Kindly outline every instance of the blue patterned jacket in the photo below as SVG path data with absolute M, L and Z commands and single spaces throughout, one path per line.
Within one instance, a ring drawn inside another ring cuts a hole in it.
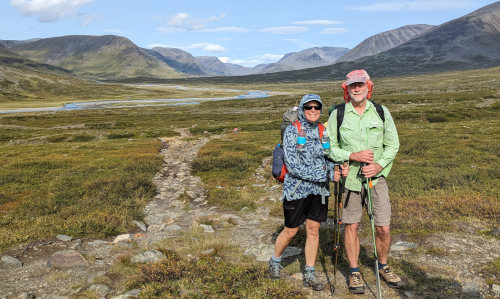
M 329 196 L 329 185 L 328 180 L 333 178 L 333 169 L 334 163 L 324 158 L 323 149 L 319 137 L 318 122 L 310 123 L 306 120 L 303 107 L 307 103 L 311 101 L 316 101 L 322 104 L 320 97 L 315 94 L 307 94 L 302 99 L 299 105 L 298 114 L 298 119 L 302 127 L 306 132 L 306 142 L 304 152 L 299 152 L 296 147 L 298 131 L 293 124 L 288 126 L 285 131 L 283 139 L 284 157 L 285 163 L 289 172 L 285 176 L 283 187 L 283 200 L 289 201 L 304 198 L 310 195 L 320 195 Z

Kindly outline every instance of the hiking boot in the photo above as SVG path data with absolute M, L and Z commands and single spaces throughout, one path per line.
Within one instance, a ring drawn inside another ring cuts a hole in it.
M 269 260 L 268 267 L 268 272 L 269 278 L 274 279 L 279 279 L 280 277 L 280 270 L 282 269 L 282 265 L 281 267 L 280 262 L 275 262 L 272 258 Z
M 389 287 L 394 288 L 399 288 L 403 286 L 404 284 L 400 277 L 393 272 L 389 267 L 390 266 L 384 266 L 383 268 L 378 271 L 380 275 L 388 285 Z
M 359 272 L 354 272 L 349 276 L 348 287 L 350 292 L 354 294 L 364 294 L 364 285 L 361 273 Z
M 303 273 L 303 282 L 304 286 L 309 287 L 316 291 L 320 291 L 324 289 L 325 285 L 325 284 L 321 282 L 316 278 L 315 271 L 313 270 L 305 270 Z

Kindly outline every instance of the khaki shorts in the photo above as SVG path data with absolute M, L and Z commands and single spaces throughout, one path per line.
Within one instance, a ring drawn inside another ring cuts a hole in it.
M 384 177 L 380 177 L 372 190 L 373 210 L 375 225 L 380 226 L 385 226 L 390 225 L 391 215 L 391 206 L 388 193 L 388 188 L 386 180 Z M 343 200 L 342 221 L 346 224 L 351 224 L 360 222 L 362 218 L 363 208 L 360 192 L 346 190 L 343 196 Z M 349 191 L 351 193 L 346 207 L 345 204 Z M 366 196 L 365 201 L 365 207 L 368 211 L 367 207 L 368 203 L 368 199 Z

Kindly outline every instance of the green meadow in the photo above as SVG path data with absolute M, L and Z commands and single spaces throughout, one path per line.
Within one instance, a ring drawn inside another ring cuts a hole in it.
M 248 84 L 228 83 L 218 86 L 188 84 L 192 87 L 211 87 L 246 90 L 268 90 L 283 93 L 262 99 L 219 101 L 191 105 L 7 114 L 0 114 L 0 253 L 16 245 L 61 234 L 84 238 L 102 238 L 134 230 L 132 220 L 143 220 L 143 209 L 155 194 L 152 179 L 162 166 L 159 137 L 180 137 L 175 128 L 188 128 L 193 138 L 216 134 L 227 134 L 226 138 L 214 139 L 202 147 L 192 165 L 194 174 L 201 177 L 207 190 L 209 202 L 226 209 L 240 210 L 245 207 L 253 211 L 266 191 L 252 185 L 252 177 L 264 158 L 269 157 L 280 136 L 281 115 L 289 107 L 297 104 L 304 93 L 319 93 L 327 106 L 342 102 L 341 81 L 320 81 L 293 83 L 274 83 L 264 82 Z M 491 230 L 500 227 L 500 67 L 486 70 L 455 72 L 399 78 L 374 78 L 373 100 L 388 107 L 394 117 L 399 134 L 401 146 L 389 178 L 393 215 L 393 232 L 414 240 L 440 232 L 463 233 L 464 224 L 480 222 L 480 227 L 475 234 L 491 237 Z M 52 106 L 74 99 L 78 101 L 135 98 L 170 98 L 224 96 L 238 94 L 219 90 L 198 92 L 160 87 L 140 87 L 109 84 L 102 87 L 104 92 L 89 91 L 91 97 L 85 96 L 86 86 L 78 86 L 79 96 L 46 98 L 38 97 L 22 102 L 11 100 L 0 103 L 1 108 Z M 199 271 L 224 271 L 208 264 L 193 265 L 179 257 L 179 252 L 167 252 L 177 264 L 157 264 L 158 269 L 137 268 L 126 283 L 132 287 L 145 284 L 152 293 L 176 295 L 179 286 L 160 287 L 150 272 L 195 277 Z M 226 277 L 227 282 L 242 276 L 250 285 L 264 268 L 246 261 Z M 287 286 L 262 282 L 256 294 L 270 296 L 301 295 Z M 484 272 L 499 285 L 500 265 L 498 260 Z M 275 216 L 281 215 L 280 203 L 267 203 Z M 219 291 L 208 286 L 206 292 L 192 295 L 202 297 Z M 324 241 L 321 246 L 325 253 L 332 241 Z M 231 295 L 244 297 L 248 289 Z M 303 247 L 300 235 L 294 243 Z M 193 280 L 195 284 L 205 285 L 209 282 Z M 220 243 L 221 252 L 231 250 Z M 240 133 L 232 134 L 233 128 L 239 128 Z M 269 165 L 268 180 L 273 181 Z M 206 263 L 218 264 L 208 257 Z M 327 122 L 327 115 L 322 115 L 322 121 Z M 222 285 L 221 295 L 226 291 Z

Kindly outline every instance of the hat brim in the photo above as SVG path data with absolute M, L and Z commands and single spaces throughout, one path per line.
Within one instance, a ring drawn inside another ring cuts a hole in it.
M 346 81 L 346 85 L 348 85 L 348 86 L 354 83 L 366 83 L 367 79 L 367 78 L 362 77 L 358 77 L 356 78 L 349 79 Z

